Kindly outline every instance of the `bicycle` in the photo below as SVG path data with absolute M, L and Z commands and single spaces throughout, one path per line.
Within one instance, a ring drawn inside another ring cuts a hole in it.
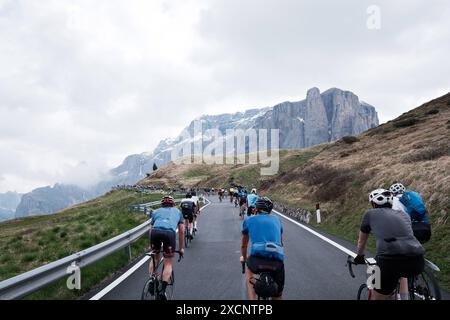
M 246 205 L 240 205 L 239 210 L 240 210 L 239 212 L 239 216 L 243 219 L 244 219 L 246 210 Z
M 154 256 L 162 251 L 151 250 L 153 251 L 146 253 L 146 256 L 149 256 L 153 265 L 153 271 L 150 275 L 148 280 L 145 283 L 141 296 L 141 300 L 160 300 L 160 294 L 162 290 L 162 277 L 164 270 L 164 263 L 163 265 L 164 258 L 163 254 L 157 263 Z M 169 279 L 168 284 L 166 288 L 166 294 L 167 300 L 172 300 L 174 292 L 174 272 L 172 269 L 172 273 Z M 180 251 L 175 251 L 179 256 L 178 262 L 180 262 L 183 256 L 181 255 Z M 162 268 L 160 272 L 157 271 L 162 264 Z
M 408 291 L 410 300 L 441 300 L 441 294 L 439 286 L 433 274 L 433 271 L 440 272 L 440 269 L 433 263 L 425 258 L 425 267 L 423 272 L 419 275 L 408 278 Z M 357 300 L 370 300 L 372 296 L 373 288 L 369 288 L 365 283 L 359 287 L 357 295 Z M 355 278 L 352 266 L 356 265 L 353 261 L 353 257 L 349 255 L 347 259 L 347 264 L 351 277 Z M 374 266 L 378 264 L 373 257 L 365 259 L 367 266 Z M 394 294 L 395 299 L 397 299 L 400 286 L 400 279 Z
M 271 294 L 267 295 L 263 295 L 258 292 L 257 291 L 255 285 L 256 287 L 256 282 L 261 281 L 262 281 L 264 286 L 267 286 L 275 291 L 276 290 L 272 287 L 275 282 L 272 276 L 271 271 L 267 270 L 267 271 L 262 270 L 259 274 L 256 275 L 259 277 L 253 277 L 249 280 L 254 280 L 254 282 L 250 282 L 253 286 L 255 288 L 255 292 L 257 296 L 257 300 L 272 300 L 272 296 Z M 242 274 L 245 274 L 245 267 L 246 263 L 245 262 L 241 262 L 242 266 Z
M 189 223 L 186 219 L 184 224 L 185 226 L 184 238 L 185 242 L 185 247 L 188 248 L 190 243 L 192 242 L 192 240 L 190 236 L 189 229 Z

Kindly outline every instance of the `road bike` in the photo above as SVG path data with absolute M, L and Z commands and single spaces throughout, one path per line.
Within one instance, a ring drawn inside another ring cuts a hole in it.
M 244 219 L 246 212 L 246 205 L 244 204 L 245 205 L 240 205 L 239 210 L 239 216 L 243 219 Z
M 410 300 L 441 300 L 441 292 L 438 284 L 434 276 L 433 272 L 440 272 L 440 269 L 433 263 L 425 258 L 425 267 L 423 272 L 416 276 L 408 278 L 408 288 Z M 373 293 L 373 288 L 368 287 L 366 283 L 362 283 L 359 288 L 357 295 L 357 300 L 370 300 Z M 353 257 L 349 255 L 347 259 L 347 264 L 351 277 L 355 278 L 352 266 L 356 265 L 353 261 Z M 365 259 L 367 267 L 374 266 L 378 264 L 373 257 Z M 394 294 L 394 298 L 397 299 L 399 295 L 400 279 Z
M 184 238 L 185 242 L 185 246 L 187 249 L 192 241 L 189 230 L 189 221 L 187 220 L 185 220 L 184 227 L 185 225 Z M 194 232 L 194 228 L 192 227 L 193 228 L 193 232 Z
M 162 291 L 162 277 L 164 270 L 164 258 L 163 254 L 157 262 L 155 256 L 162 251 L 153 250 L 145 255 L 150 257 L 150 261 L 153 265 L 153 272 L 149 276 L 143 288 L 141 296 L 141 300 L 160 300 L 160 294 Z M 172 273 L 169 279 L 168 284 L 166 288 L 166 294 L 167 300 L 172 300 L 174 293 L 174 272 L 172 269 Z M 183 257 L 180 252 L 180 251 L 175 251 L 179 256 L 178 263 Z

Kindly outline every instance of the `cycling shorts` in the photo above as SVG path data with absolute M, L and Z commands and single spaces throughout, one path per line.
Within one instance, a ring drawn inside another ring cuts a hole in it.
M 176 233 L 172 230 L 152 229 L 150 237 L 151 245 L 152 250 L 161 251 L 161 244 L 163 244 L 163 248 L 164 250 L 163 254 L 165 258 L 170 258 L 174 256 L 174 252 L 176 249 Z
M 284 264 L 282 261 L 275 259 L 271 259 L 252 255 L 248 257 L 246 264 L 250 271 L 255 274 L 258 274 L 262 272 L 269 272 L 278 286 L 278 291 L 275 297 L 280 297 L 283 292 L 285 281 L 285 273 Z
M 182 212 L 184 219 L 188 220 L 191 224 L 192 223 L 194 218 L 194 214 L 193 210 L 187 210 L 183 212 Z
M 416 276 L 423 272 L 424 268 L 424 259 L 422 255 L 417 256 L 377 256 L 376 258 L 377 264 L 380 269 L 380 289 L 376 289 L 374 290 L 383 295 L 391 295 L 397 287 L 399 279 L 402 277 L 406 278 Z

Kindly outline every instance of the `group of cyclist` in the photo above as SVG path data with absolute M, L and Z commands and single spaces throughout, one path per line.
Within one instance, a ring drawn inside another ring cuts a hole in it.
M 425 249 L 421 245 L 430 239 L 431 230 L 425 208 L 421 199 L 416 192 L 407 190 L 401 183 L 395 183 L 388 189 L 376 189 L 369 194 L 369 201 L 372 205 L 372 209 L 367 210 L 363 217 L 360 229 L 357 255 L 354 259 L 355 264 L 365 264 L 365 248 L 370 233 L 376 238 L 376 259 L 380 272 L 380 288 L 374 288 L 372 299 L 377 300 L 383 300 L 399 298 L 404 301 L 409 299 L 407 278 L 417 276 L 423 272 L 425 263 L 424 257 Z M 393 297 L 400 281 L 399 297 Z M 418 203 L 422 209 L 413 208 Z
M 179 239 L 179 253 L 181 257 L 184 255 L 184 244 L 185 230 L 184 226 L 188 226 L 187 231 L 191 240 L 193 239 L 193 230 L 198 231 L 197 226 L 197 219 L 200 212 L 199 198 L 197 196 L 195 191 L 186 194 L 185 198 L 181 200 L 179 209 L 176 207 L 174 197 L 165 195 L 161 201 L 161 207 L 153 212 L 151 220 L 150 243 L 150 250 L 156 252 L 155 257 L 156 261 L 160 260 L 161 247 L 162 247 L 164 259 L 164 265 L 162 277 L 162 287 L 159 293 L 159 300 L 167 300 L 166 291 L 167 286 L 172 273 L 173 258 L 176 250 L 176 234 L 178 229 Z M 149 273 L 153 274 L 153 264 L 149 262 Z
M 363 216 L 360 228 L 357 254 L 353 262 L 357 264 L 365 264 L 365 249 L 370 233 L 375 237 L 377 251 L 376 260 L 380 270 L 381 287 L 374 289 L 373 299 L 388 299 L 392 298 L 399 282 L 401 299 L 408 299 L 408 289 L 406 278 L 418 275 L 424 270 L 424 249 L 421 244 L 429 239 L 430 233 L 428 218 L 424 214 L 419 220 L 411 212 L 410 204 L 404 198 L 409 193 L 401 183 L 395 183 L 389 190 L 377 189 L 369 193 L 369 202 L 373 208 L 367 210 Z M 244 206 L 247 210 L 242 226 L 241 251 L 240 262 L 248 267 L 245 272 L 249 299 L 256 299 L 257 295 L 269 296 L 275 299 L 281 299 L 285 280 L 283 237 L 283 226 L 279 217 L 272 214 L 273 202 L 267 197 L 260 197 L 254 187 L 249 194 L 246 186 L 238 186 L 228 190 L 230 201 L 237 200 L 241 210 Z M 192 229 L 192 224 L 195 214 L 183 213 L 174 207 L 174 200 L 170 197 L 164 197 L 161 203 L 163 207 L 155 211 L 152 218 L 151 245 L 151 250 L 158 250 L 164 244 L 165 265 L 163 277 L 163 289 L 172 269 L 172 260 L 176 235 L 175 231 L 178 225 L 180 253 L 184 253 L 183 244 L 184 231 L 183 223 L 189 223 L 189 233 Z M 198 203 L 192 200 L 192 196 L 188 195 L 181 201 L 181 209 L 184 203 L 192 203 L 193 213 L 198 211 Z M 254 275 L 265 273 L 272 276 L 263 280 Z M 418 231 L 412 228 L 417 224 L 423 227 Z M 426 224 L 425 237 L 423 231 Z

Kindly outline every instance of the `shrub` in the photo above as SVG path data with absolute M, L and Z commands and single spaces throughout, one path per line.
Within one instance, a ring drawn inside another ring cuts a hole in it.
M 37 255 L 32 253 L 28 254 L 26 254 L 22 257 L 21 261 L 25 263 L 28 262 L 30 262 L 36 259 L 37 257 Z
M 67 236 L 67 232 L 61 232 L 60 234 L 60 238 L 65 238 Z
M 403 159 L 402 159 L 404 163 L 408 163 L 434 160 L 440 158 L 440 157 L 450 155 L 450 147 L 448 146 L 441 145 L 431 148 L 427 148 L 414 153 L 409 154 L 403 157 Z
M 428 110 L 430 111 L 426 112 L 426 115 L 431 115 L 438 114 L 439 112 L 439 110 L 437 109 L 431 109 L 433 110 Z
M 394 122 L 394 126 L 398 128 L 407 127 L 414 125 L 417 123 L 418 123 L 418 119 L 414 117 L 410 118 L 406 118 L 406 119 Z
M 357 137 L 353 136 L 344 136 L 342 139 L 345 143 L 350 144 L 360 141 Z

